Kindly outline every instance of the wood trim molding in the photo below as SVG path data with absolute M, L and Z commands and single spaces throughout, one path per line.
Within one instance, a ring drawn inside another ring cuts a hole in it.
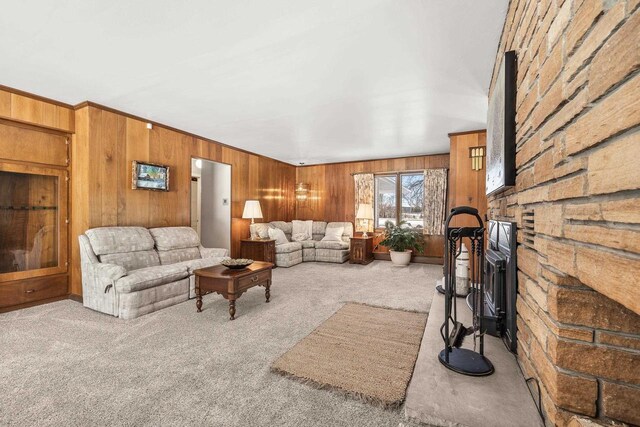
M 425 264 L 429 264 L 442 265 L 444 261 L 444 258 L 421 256 L 415 256 L 415 255 L 411 257 L 411 263 Z M 374 252 L 374 260 L 390 261 L 390 254 L 387 252 L 384 253 L 380 252 Z
M 71 107 L 76 110 L 87 107 L 91 107 L 103 110 L 129 118 L 140 121 L 152 124 L 154 126 L 161 127 L 168 130 L 176 132 L 208 142 L 217 144 L 221 146 L 247 154 L 256 156 L 277 162 L 289 166 L 296 166 L 296 165 L 280 160 L 263 155 L 230 145 L 186 131 L 158 122 L 141 117 L 128 113 L 106 106 L 90 101 L 86 101 Z
M 69 299 L 68 294 L 41 300 L 28 302 L 22 304 L 5 307 L 0 308 L 0 313 L 4 313 L 26 308 L 47 304 L 53 302 Z
M 83 299 L 82 295 L 79 295 L 71 293 L 71 294 L 68 295 L 68 299 L 72 300 L 79 303 L 83 303 Z
M 45 125 L 39 124 L 34 124 L 34 123 L 8 117 L 0 116 L 0 124 L 8 125 L 35 131 L 55 134 L 70 138 L 75 133 L 70 131 L 66 131 L 61 129 Z
M 367 162 L 384 161 L 389 161 L 407 159 L 419 157 L 450 155 L 446 152 L 444 153 L 422 154 L 418 154 L 396 157 L 388 157 L 367 159 L 363 159 L 344 161 L 339 162 L 319 163 L 299 165 L 293 165 L 298 168 L 302 168 L 322 166 L 340 165 L 344 164 L 357 163 Z M 353 172 L 352 175 L 360 173 L 377 173 L 375 172 Z M 384 172 L 377 172 L 380 173 L 386 173 Z
M 479 129 L 477 130 L 473 130 L 457 132 L 448 133 L 448 135 L 449 137 L 456 136 L 472 134 L 481 133 L 486 133 L 486 129 Z
M 14 94 L 23 96 L 31 98 L 36 100 L 41 101 L 59 106 L 73 110 L 74 106 L 57 100 L 45 97 L 32 93 L 11 87 L 0 84 L 0 90 L 9 92 Z

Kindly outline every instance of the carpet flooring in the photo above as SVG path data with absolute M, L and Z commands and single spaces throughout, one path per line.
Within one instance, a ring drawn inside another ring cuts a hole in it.
M 79 303 L 67 300 L 0 315 L 0 426 L 104 426 L 174 426 L 189 425 L 230 426 L 397 426 L 406 424 L 401 410 L 386 410 L 327 391 L 315 389 L 270 372 L 270 365 L 349 301 L 416 311 L 429 311 L 435 280 L 443 274 L 441 266 L 413 264 L 406 268 L 398 268 L 385 261 L 376 261 L 368 266 L 343 264 L 305 263 L 286 269 L 274 269 L 270 304 L 265 304 L 263 288 L 251 289 L 238 300 L 236 321 L 228 321 L 228 302 L 216 294 L 204 296 L 203 313 L 196 313 L 195 301 L 191 300 L 130 321 L 125 321 L 86 309 Z
M 400 406 L 404 400 L 408 384 L 411 378 L 426 323 L 427 314 L 423 313 L 377 307 L 358 303 L 347 303 L 332 316 L 273 363 L 272 371 L 295 379 L 318 388 L 332 390 L 369 403 L 389 408 Z

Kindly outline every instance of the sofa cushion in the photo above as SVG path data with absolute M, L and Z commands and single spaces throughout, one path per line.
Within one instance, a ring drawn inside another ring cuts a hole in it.
M 165 251 L 175 249 L 198 247 L 200 244 L 200 240 L 196 231 L 190 227 L 182 226 L 184 227 L 162 227 L 149 229 L 149 232 L 154 239 L 156 248 L 160 251 Z
M 342 241 L 321 241 L 316 243 L 315 247 L 317 248 L 315 249 L 329 249 L 344 250 L 349 249 L 349 243 Z
M 299 242 L 288 242 L 290 243 L 280 244 L 276 244 L 275 250 L 276 254 L 287 253 L 289 253 L 297 251 L 301 251 L 303 245 Z
M 177 249 L 162 251 L 158 251 L 159 260 L 162 265 L 172 264 L 180 262 L 192 260 L 201 258 L 200 251 L 198 247 L 192 247 L 188 248 Z
M 325 235 L 322 239 L 322 241 L 341 241 L 344 229 L 344 227 L 327 227 Z
M 273 228 L 268 230 L 269 236 L 270 238 L 275 240 L 275 242 L 276 246 L 285 244 L 289 243 L 288 239 L 287 238 L 282 230 L 277 228 Z
M 92 249 L 96 255 L 141 251 L 152 250 L 154 247 L 154 241 L 151 235 L 147 229 L 142 227 L 100 227 L 87 230 L 85 234 L 89 239 Z
M 267 223 L 256 223 L 254 224 L 250 224 L 250 232 L 252 237 L 257 238 L 264 239 L 268 239 L 269 237 L 268 232 L 269 228 L 273 228 L 273 226 Z
M 125 276 L 119 279 L 115 283 L 115 287 L 118 292 L 127 293 L 134 292 L 177 281 L 184 278 L 188 277 L 187 267 L 183 265 L 173 264 L 169 265 L 149 267 L 131 271 Z
M 156 266 L 160 265 L 160 261 L 158 254 L 155 250 L 148 250 L 144 251 L 138 251 L 121 253 L 117 253 L 100 255 L 99 258 L 100 262 L 105 263 L 118 265 L 123 267 L 128 271 L 136 270 L 148 267 Z
M 302 221 L 298 220 L 292 220 L 292 241 L 301 241 L 310 240 L 312 237 L 312 225 L 313 221 L 311 220 Z
M 353 237 L 354 231 L 353 224 L 350 222 L 330 222 L 327 224 L 327 228 L 342 227 L 343 227 L 342 240 L 346 242 L 349 242 L 351 237 Z
M 220 264 L 225 257 L 211 257 L 209 258 L 205 258 L 189 260 L 174 264 L 172 265 L 182 266 L 186 267 L 189 274 L 194 274 L 194 270 L 211 267 Z
M 317 242 L 313 240 L 306 240 L 304 241 L 298 242 L 302 244 L 302 248 L 315 248 Z
M 282 230 L 284 233 L 288 241 L 291 241 L 292 237 L 292 223 L 290 222 L 278 221 L 273 221 L 268 224 L 270 224 L 272 228 L 276 228 Z
M 315 240 L 320 240 L 324 237 L 326 229 L 327 223 L 323 221 L 313 221 L 312 228 L 312 239 Z

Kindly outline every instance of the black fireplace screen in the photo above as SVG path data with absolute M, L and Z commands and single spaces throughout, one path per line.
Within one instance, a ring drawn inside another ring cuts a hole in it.
M 489 242 L 485 259 L 485 317 L 488 334 L 502 337 L 510 351 L 515 353 L 517 349 L 516 332 L 516 307 L 517 285 L 516 256 L 516 224 L 511 222 L 497 221 L 489 221 Z

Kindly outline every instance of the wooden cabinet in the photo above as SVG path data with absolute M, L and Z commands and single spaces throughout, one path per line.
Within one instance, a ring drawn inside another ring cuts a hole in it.
M 68 225 L 69 221 L 68 202 L 68 138 L 58 134 L 48 134 L 41 131 L 22 128 L 13 129 L 10 125 L 0 123 L 0 148 L 7 148 L 9 141 L 23 150 L 0 150 L 0 311 L 6 311 L 66 296 L 68 292 Z
M 267 239 L 241 239 L 241 257 L 251 259 L 255 261 L 260 261 L 269 262 L 275 264 L 275 240 Z
M 373 261 L 373 238 L 374 237 L 370 236 L 366 238 L 362 237 L 352 237 L 350 240 L 350 264 L 367 264 Z

